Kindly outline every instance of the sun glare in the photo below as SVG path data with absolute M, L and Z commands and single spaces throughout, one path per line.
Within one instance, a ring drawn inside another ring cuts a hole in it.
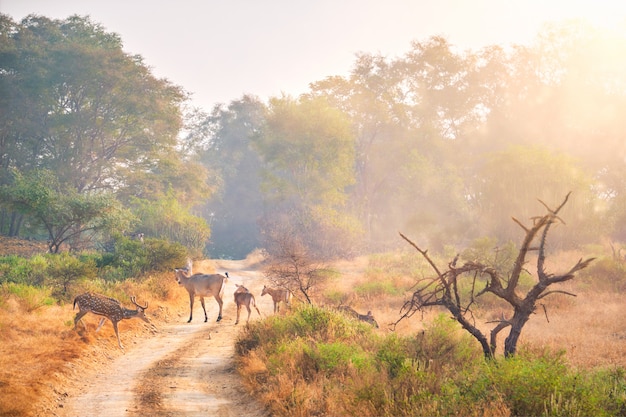
M 550 4 L 554 11 L 561 20 L 564 19 L 577 18 L 586 20 L 593 25 L 599 28 L 613 30 L 623 28 L 626 21 L 626 2 L 616 1 L 598 2 L 586 0 L 571 1 L 563 0 L 564 1 L 551 2 Z

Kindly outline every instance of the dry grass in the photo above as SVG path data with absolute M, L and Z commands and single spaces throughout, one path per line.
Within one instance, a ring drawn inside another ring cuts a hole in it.
M 541 348 L 545 347 L 555 350 L 565 350 L 567 359 L 572 366 L 587 369 L 597 367 L 626 366 L 626 318 L 621 294 L 594 291 L 587 279 L 577 279 L 554 288 L 574 293 L 576 297 L 559 294 L 546 297 L 524 328 L 520 340 L 521 347 Z M 390 332 L 390 324 L 398 320 L 401 306 L 411 293 L 407 291 L 404 297 L 357 298 L 353 295 L 347 296 L 350 305 L 360 312 L 372 311 L 381 328 L 380 332 Z M 377 277 L 364 273 L 368 263 L 362 257 L 353 264 L 341 263 L 335 266 L 342 273 L 341 278 L 328 284 L 329 290 L 351 293 L 354 286 Z M 433 308 L 423 313 L 417 313 L 409 319 L 401 322 L 394 328 L 401 335 L 414 334 L 424 329 L 424 325 L 441 313 L 447 314 L 445 310 Z M 588 257 L 581 252 L 569 251 L 548 258 L 547 270 L 557 272 L 569 270 L 579 259 Z M 483 311 L 476 317 L 478 326 L 487 334 L 494 325 L 485 322 L 501 317 L 502 310 L 492 311 Z M 507 330 L 499 335 L 498 345 L 501 350 Z M 385 272 L 381 272 L 379 279 L 387 279 Z M 534 265 L 534 260 L 530 259 L 528 265 Z M 404 282 L 400 276 L 397 281 Z
M 38 416 L 54 414 L 59 398 L 68 395 L 60 387 L 69 386 L 79 379 L 77 375 L 81 370 L 102 366 L 102 362 L 109 362 L 123 354 L 117 344 L 117 340 L 111 323 L 107 321 L 98 333 L 94 333 L 100 317 L 89 314 L 82 318 L 87 330 L 79 324 L 78 331 L 74 331 L 73 319 L 76 313 L 71 303 L 63 305 L 44 306 L 28 313 L 28 303 L 18 300 L 16 296 L 3 294 L 0 303 L 0 388 L 0 416 Z M 129 295 L 136 295 L 139 304 L 149 300 L 148 314 L 152 322 L 156 324 L 178 318 L 181 309 L 186 305 L 187 293 L 179 290 L 171 274 L 167 273 L 145 278 L 141 283 L 129 281 L 112 286 L 102 293 L 117 297 L 127 308 L 133 307 L 128 300 Z M 151 334 L 151 328 L 138 320 L 125 320 L 119 323 L 120 338 L 127 350 Z M 150 290 L 151 286 L 159 289 L 168 296 L 157 300 Z M 76 292 L 96 289 L 87 285 Z
M 16 300 L 9 298 L 0 311 L 0 337 L 2 341 L 0 349 L 0 410 L 2 415 L 40 415 L 41 410 L 33 409 L 33 405 L 42 402 L 42 397 L 56 394 L 49 388 L 55 386 L 61 374 L 65 372 L 68 363 L 79 357 L 88 339 L 83 339 L 66 325 L 66 321 L 71 320 L 67 307 L 45 307 L 28 314 Z

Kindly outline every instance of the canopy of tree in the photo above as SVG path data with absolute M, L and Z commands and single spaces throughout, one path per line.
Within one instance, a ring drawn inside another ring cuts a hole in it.
M 249 95 L 212 109 L 210 114 L 185 109 L 186 93 L 166 80 L 155 78 L 139 57 L 123 53 L 121 39 L 86 18 L 75 16 L 60 21 L 32 15 L 17 23 L 0 14 L 0 184 L 4 188 L 0 232 L 11 235 L 51 236 L 44 219 L 17 199 L 16 173 L 52 172 L 57 193 L 69 190 L 87 198 L 106 193 L 135 215 L 135 223 L 113 225 L 93 215 L 71 220 L 72 231 L 87 223 L 140 230 L 149 236 L 173 238 L 215 256 L 238 258 L 282 234 L 291 233 L 321 257 L 342 256 L 403 246 L 399 230 L 431 248 L 464 244 L 480 236 L 491 236 L 501 243 L 519 238 L 511 216 L 523 220 L 532 214 L 537 198 L 551 205 L 571 191 L 569 202 L 561 214 L 569 226 L 553 233 L 552 243 L 564 248 L 602 238 L 626 240 L 626 144 L 622 136 L 626 98 L 626 37 L 574 22 L 545 29 L 531 45 L 492 45 L 476 51 L 459 51 L 441 36 L 414 42 L 405 55 L 391 59 L 381 55 L 360 54 L 348 77 L 331 76 L 311 83 L 309 92 L 299 97 L 269 97 L 267 103 Z

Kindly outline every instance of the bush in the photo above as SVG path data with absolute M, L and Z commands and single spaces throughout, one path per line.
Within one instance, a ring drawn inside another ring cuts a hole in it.
M 47 277 L 46 282 L 52 289 L 54 295 L 60 299 L 68 300 L 71 296 L 71 287 L 81 281 L 96 278 L 97 274 L 97 270 L 95 262 L 91 259 L 82 260 L 68 253 L 60 253 L 62 254 L 48 255 Z
M 383 281 L 372 281 L 359 284 L 354 287 L 355 294 L 366 299 L 377 298 L 381 296 L 398 296 L 404 294 L 404 289 L 396 287 L 391 280 L 385 280 Z
M 399 415 L 444 416 L 460 415 L 475 416 L 572 416 L 576 415 L 611 416 L 626 415 L 626 372 L 622 369 L 590 371 L 578 371 L 567 367 L 563 353 L 522 351 L 513 358 L 486 361 L 474 339 L 461 330 L 458 323 L 441 314 L 424 332 L 410 337 L 401 337 L 394 333 L 383 336 L 353 320 L 349 320 L 333 311 L 307 305 L 286 316 L 274 316 L 252 324 L 240 336 L 236 344 L 240 372 L 249 380 L 257 384 L 253 387 L 275 415 L 336 415 L 393 416 Z M 314 401 L 319 395 L 323 395 L 323 401 Z
M 622 292 L 626 292 L 626 261 L 619 258 L 608 258 L 596 259 L 591 265 L 579 273 L 580 281 L 589 285 L 591 289 L 595 291 Z
M 37 255 L 30 259 L 21 257 L 16 255 L 11 255 L 0 258 L 0 282 L 13 283 L 17 283 L 29 285 L 42 285 L 46 275 L 47 261 L 45 256 Z
M 112 252 L 105 253 L 96 261 L 102 278 L 108 281 L 121 281 L 128 278 L 141 276 L 149 272 L 170 271 L 177 267 L 186 263 L 187 250 L 183 245 L 160 239 L 148 238 L 143 242 L 123 236 L 118 236 L 114 239 Z
M 41 307 L 53 305 L 55 303 L 55 299 L 51 295 L 50 289 L 46 288 L 38 288 L 26 284 L 16 283 L 5 283 L 0 287 L 3 294 L 3 299 L 9 295 L 14 295 L 27 312 L 31 312 Z

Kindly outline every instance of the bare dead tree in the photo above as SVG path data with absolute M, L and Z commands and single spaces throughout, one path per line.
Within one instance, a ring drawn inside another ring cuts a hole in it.
M 315 258 L 297 236 L 285 228 L 274 231 L 268 253 L 267 265 L 264 269 L 264 274 L 274 287 L 289 290 L 296 298 L 312 304 L 312 293 L 316 287 L 323 283 L 327 276 L 328 268 L 324 262 Z
M 505 340 L 504 353 L 506 357 L 514 355 L 522 329 L 537 308 L 537 302 L 551 294 L 559 293 L 574 296 L 575 294 L 559 290 L 548 290 L 552 285 L 572 280 L 577 272 L 587 267 L 595 258 L 581 259 L 565 273 L 557 274 L 547 273 L 545 269 L 546 255 L 545 251 L 548 234 L 552 225 L 557 222 L 565 223 L 557 215 L 567 202 L 571 193 L 568 193 L 562 203 L 554 210 L 540 200 L 539 201 L 547 210 L 546 215 L 534 217 L 532 227 L 524 226 L 518 219 L 512 218 L 526 233 L 510 274 L 506 277 L 496 268 L 474 261 L 469 261 L 457 267 L 458 255 L 448 265 L 446 270 L 441 270 L 434 262 L 427 251 L 420 248 L 406 236 L 400 233 L 401 237 L 417 250 L 428 263 L 436 276 L 418 282 L 411 299 L 405 302 L 400 311 L 401 316 L 395 324 L 428 307 L 441 306 L 447 309 L 458 322 L 480 343 L 485 357 L 491 358 L 495 355 L 498 333 L 506 328 L 511 328 Z M 505 301 L 511 306 L 513 313 L 510 319 L 502 318 L 491 331 L 488 338 L 476 325 L 473 307 L 478 297 L 487 293 L 491 293 Z M 524 296 L 519 295 L 519 283 L 529 252 L 537 252 L 536 268 L 538 281 Z M 471 280 L 470 293 L 462 296 L 459 290 L 459 280 Z

